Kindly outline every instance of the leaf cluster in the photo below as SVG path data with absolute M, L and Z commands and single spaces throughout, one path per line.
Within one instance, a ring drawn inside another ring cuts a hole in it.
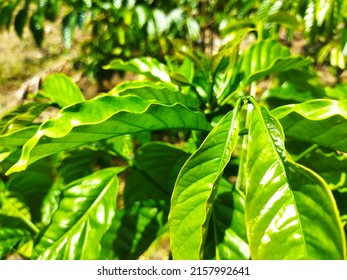
M 38 259 L 134 259 L 146 256 L 160 244 L 169 244 L 169 249 L 162 258 L 185 259 L 346 259 L 346 234 L 343 230 L 346 219 L 347 104 L 342 85 L 332 88 L 322 86 L 310 60 L 301 56 L 292 55 L 288 47 L 271 38 L 252 42 L 245 48 L 240 46 L 255 29 L 246 27 L 235 32 L 232 40 L 226 42 L 211 58 L 198 51 L 191 44 L 179 39 L 171 40 L 174 53 L 163 62 L 151 57 L 111 60 L 104 70 L 130 71 L 136 73 L 140 79 L 121 83 L 108 92 L 87 101 L 71 79 L 62 74 L 52 74 L 43 83 L 42 89 L 26 103 L 3 116 L 0 125 L 1 192 L 0 201 L 0 251 L 2 259 L 15 250 L 25 258 Z M 47 110 L 57 111 L 56 116 L 40 121 Z

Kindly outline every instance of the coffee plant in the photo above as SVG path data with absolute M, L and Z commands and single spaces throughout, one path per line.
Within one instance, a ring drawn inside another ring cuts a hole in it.
M 134 72 L 140 79 L 121 83 L 107 93 L 102 93 L 87 101 L 81 91 L 65 74 L 53 74 L 44 79 L 40 92 L 27 97 L 26 102 L 4 115 L 0 123 L 0 191 L 0 255 L 2 259 L 14 252 L 27 259 L 126 259 L 151 258 L 151 253 L 169 243 L 169 248 L 160 258 L 186 259 L 346 259 L 347 185 L 346 181 L 347 121 L 346 84 L 324 87 L 313 67 L 312 59 L 292 54 L 289 48 L 275 39 L 258 35 L 264 28 L 248 26 L 235 30 L 215 55 L 210 56 L 196 50 L 191 44 L 179 39 L 171 40 L 174 53 L 163 62 L 151 57 L 112 60 L 103 69 Z M 241 43 L 252 34 L 258 37 L 240 49 Z

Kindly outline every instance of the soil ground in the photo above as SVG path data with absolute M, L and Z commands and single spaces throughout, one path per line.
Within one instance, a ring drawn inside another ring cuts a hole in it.
M 13 27 L 9 30 L 0 30 L 0 116 L 20 103 L 24 95 L 28 91 L 33 91 L 37 88 L 40 79 L 52 72 L 64 72 L 74 79 L 77 84 L 84 90 L 86 95 L 94 95 L 97 89 L 96 83 L 84 76 L 79 72 L 73 69 L 73 59 L 77 52 L 79 47 L 79 43 L 83 38 L 83 34 L 76 29 L 74 48 L 68 51 L 64 50 L 61 36 L 60 25 L 55 24 L 45 23 L 45 38 L 42 47 L 39 48 L 35 43 L 31 33 L 26 29 L 23 35 L 23 38 L 19 38 L 16 34 Z

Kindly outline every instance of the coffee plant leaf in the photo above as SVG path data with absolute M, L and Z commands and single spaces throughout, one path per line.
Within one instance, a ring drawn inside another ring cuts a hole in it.
M 84 102 L 84 97 L 78 86 L 73 82 L 71 78 L 66 75 L 62 73 L 54 73 L 45 78 L 42 87 L 42 94 L 50 99 L 54 102 L 58 104 L 61 108 L 70 105 L 80 102 Z
M 198 99 L 194 96 L 186 94 L 182 94 L 178 89 L 167 83 L 155 83 L 148 81 L 132 81 L 130 82 L 122 83 L 110 92 L 111 95 L 120 95 L 118 96 L 132 95 L 137 96 L 143 99 L 155 102 L 155 101 L 168 105 L 172 104 L 179 103 L 186 106 L 191 109 L 198 109 L 200 104 Z
M 272 113 L 281 123 L 285 132 L 286 136 L 292 138 L 343 152 L 347 152 L 347 101 L 343 100 L 339 101 L 333 100 L 322 100 L 318 99 L 296 104 L 282 106 L 272 110 Z
M 5 258 L 7 254 L 11 253 L 14 249 L 22 244 L 31 238 L 31 235 L 29 231 L 22 229 L 13 228 L 5 227 L 1 227 L 0 230 L 0 258 L 3 259 Z
M 164 105 L 141 99 L 135 96 L 128 96 L 120 97 L 107 95 L 92 100 L 76 104 L 65 108 L 59 113 L 57 117 L 42 124 L 36 134 L 24 144 L 21 157 L 17 163 L 8 171 L 8 174 L 23 170 L 31 163 L 41 158 L 82 145 L 94 142 L 99 140 L 132 133 L 147 131 L 170 129 L 190 129 L 208 131 L 210 126 L 205 117 L 201 112 L 193 111 L 178 103 L 173 105 Z
M 169 211 L 171 194 L 178 174 L 181 168 L 190 155 L 173 145 L 160 142 L 153 142 L 140 147 L 137 151 L 134 159 L 133 166 L 129 171 L 125 185 L 123 197 L 124 207 L 117 212 L 111 227 L 102 240 L 103 248 L 102 255 L 108 259 L 135 259 L 142 255 L 149 247 L 160 235 L 162 231 L 167 232 L 167 218 Z
M 100 241 L 105 233 L 109 228 L 116 211 L 117 206 L 116 199 L 119 185 L 117 175 L 125 169 L 123 168 L 106 168 L 98 171 L 88 176 L 79 179 L 70 183 L 62 190 L 58 207 L 52 218 L 51 222 L 42 234 L 34 248 L 33 255 L 33 259 L 97 259 L 101 250 Z
M 247 159 L 245 213 L 249 243 L 252 259 L 345 259 L 346 245 L 335 201 L 325 182 L 311 170 L 294 162 L 287 154 L 284 145 L 284 134 L 280 123 L 267 110 L 256 105 L 250 117 L 249 140 Z
M 289 48 L 285 47 L 275 40 L 268 39 L 256 43 L 242 53 L 230 77 L 226 77 L 228 80 L 228 85 L 223 87 L 221 91 L 217 94 L 217 98 L 221 100 L 225 99 L 228 95 L 232 96 L 232 93 L 243 88 L 243 87 L 268 76 L 271 74 L 276 74 L 289 71 L 294 69 L 299 70 L 310 64 L 309 60 L 291 55 Z
M 169 74 L 169 70 L 166 65 L 161 63 L 157 59 L 149 57 L 142 57 L 138 58 L 133 58 L 127 61 L 124 61 L 120 59 L 116 59 L 110 62 L 108 65 L 104 66 L 104 69 L 109 70 L 119 70 L 131 72 L 138 74 L 143 75 L 155 81 L 170 82 L 171 80 Z
M 17 131 L 23 129 L 27 128 L 28 126 L 33 125 L 33 121 L 50 105 L 48 103 L 32 102 L 30 103 L 24 104 L 12 110 L 1 116 L 0 125 L 0 135 L 2 135 Z
M 217 195 L 213 205 L 209 228 L 211 229 L 208 234 L 204 250 L 204 259 L 231 260 L 246 260 L 250 258 L 250 252 L 248 244 L 245 222 L 244 210 L 245 202 L 243 193 L 235 188 L 232 184 L 222 177 L 218 185 Z
M 209 221 L 213 204 L 217 191 L 218 183 L 222 175 L 224 169 L 230 160 L 231 154 L 236 145 L 239 128 L 239 108 L 241 99 L 239 99 L 238 104 L 234 110 L 225 115 L 221 121 L 216 125 L 206 138 L 198 150 L 190 157 L 182 168 L 178 176 L 173 192 L 171 202 L 171 207 L 169 216 L 170 230 L 171 235 L 170 239 L 171 245 L 172 255 L 174 259 L 201 259 L 203 256 L 203 249 L 206 238 Z

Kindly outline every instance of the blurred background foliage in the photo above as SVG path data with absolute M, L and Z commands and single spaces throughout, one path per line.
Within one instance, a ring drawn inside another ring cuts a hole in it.
M 180 0 L 176 1 L 160 0 L 112 0 L 108 1 L 92 0 L 5 0 L 0 2 L 0 26 L 2 30 L 14 28 L 18 36 L 22 38 L 25 28 L 29 28 L 38 47 L 45 41 L 45 25 L 50 21 L 58 22 L 61 27 L 62 41 L 66 50 L 73 46 L 74 31 L 81 28 L 86 36 L 79 41 L 79 53 L 74 65 L 99 81 L 111 78 L 112 72 L 103 70 L 103 66 L 115 58 L 127 59 L 132 57 L 151 56 L 163 61 L 173 50 L 171 40 L 175 38 L 182 39 L 193 45 L 196 49 L 209 55 L 214 53 L 222 43 L 233 38 L 238 30 L 254 27 L 254 35 L 263 38 L 275 38 L 290 46 L 294 45 L 296 51 L 313 57 L 316 63 L 328 65 L 335 74 L 339 74 L 346 68 L 347 42 L 347 31 L 346 27 L 347 3 L 342 0 L 298 0 L 294 1 L 274 0 L 259 1 L 255 0 Z

